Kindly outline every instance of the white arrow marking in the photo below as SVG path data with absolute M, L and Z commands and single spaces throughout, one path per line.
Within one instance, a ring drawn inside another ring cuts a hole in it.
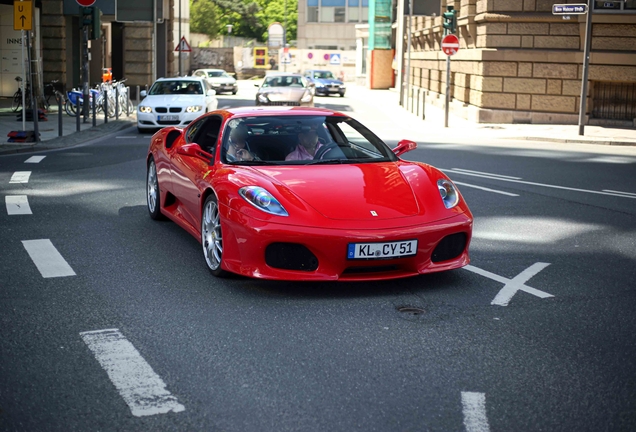
M 493 305 L 507 306 L 516 292 L 520 290 L 536 296 L 540 298 L 544 298 L 555 297 L 552 295 L 526 285 L 524 283 L 545 268 L 551 264 L 548 263 L 536 263 L 512 279 L 509 279 L 470 265 L 464 267 L 465 269 L 481 275 L 504 284 L 504 286 L 491 303 Z

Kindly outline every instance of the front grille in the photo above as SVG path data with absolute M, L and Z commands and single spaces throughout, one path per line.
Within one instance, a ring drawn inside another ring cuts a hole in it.
M 343 274 L 351 274 L 372 273 L 389 272 L 398 270 L 398 266 L 394 265 L 387 265 L 383 266 L 367 266 L 353 267 L 349 267 L 344 270 Z
M 327 88 L 334 89 L 339 89 L 340 87 L 340 85 L 336 84 L 330 84 L 326 86 Z
M 182 107 L 169 107 L 171 108 L 163 107 L 156 107 L 155 110 L 158 113 L 168 113 L 166 112 L 175 113 L 179 113 L 182 111 Z
M 318 259 L 311 251 L 301 244 L 291 243 L 273 243 L 267 246 L 265 253 L 265 261 L 270 267 L 287 270 L 314 271 L 318 268 Z
M 169 110 L 170 113 L 180 113 L 182 110 L 182 108 L 180 107 L 170 107 Z
M 298 102 L 286 101 L 270 101 L 266 104 L 272 106 L 300 106 L 300 103 Z
M 171 125 L 178 125 L 180 124 L 180 120 L 169 120 L 171 121 L 164 120 L 160 120 L 162 121 L 157 121 L 157 124 L 162 125 L 166 125 L 164 126 Z
M 167 108 L 165 107 L 156 107 L 155 110 L 158 113 L 167 113 Z
M 434 263 L 450 260 L 455 258 L 462 254 L 466 246 L 467 238 L 466 233 L 456 233 L 444 237 L 435 248 L 431 256 L 431 261 Z

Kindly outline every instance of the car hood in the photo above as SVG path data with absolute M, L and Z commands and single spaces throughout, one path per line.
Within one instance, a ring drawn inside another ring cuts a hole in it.
M 160 106 L 171 107 L 169 106 L 182 107 L 192 105 L 200 105 L 204 104 L 205 96 L 201 94 L 195 95 L 190 95 L 184 94 L 182 95 L 154 95 L 148 96 L 141 101 L 141 105 L 153 107 Z
M 369 163 L 363 164 L 300 166 L 292 166 L 271 168 L 267 167 L 258 167 L 258 171 L 270 177 L 287 188 L 294 194 L 327 218 L 338 220 L 384 220 L 412 216 L 420 213 L 418 202 L 408 181 L 396 163 Z
M 231 77 L 211 77 L 207 78 L 208 82 L 215 84 L 232 84 L 237 83 L 235 79 Z
M 305 93 L 307 89 L 302 87 L 273 87 L 259 90 L 259 94 L 265 94 L 270 101 L 298 101 L 302 98 Z
M 343 85 L 343 82 L 339 80 L 335 79 L 315 79 L 314 81 L 321 84 L 325 85 L 334 84 Z

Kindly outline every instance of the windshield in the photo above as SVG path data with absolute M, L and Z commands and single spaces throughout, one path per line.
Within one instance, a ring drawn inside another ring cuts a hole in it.
M 352 118 L 341 116 L 278 116 L 248 117 L 230 120 L 223 134 L 222 161 L 226 163 L 252 165 L 307 165 L 323 163 L 368 163 L 394 161 L 398 159 L 387 145 L 368 129 Z
M 313 74 L 313 78 L 316 79 L 335 79 L 335 77 L 332 72 L 328 71 L 315 71 Z
M 156 81 L 148 92 L 149 95 L 158 95 L 181 94 L 203 94 L 203 90 L 200 81 L 173 80 L 175 81 Z
M 215 77 L 224 77 L 228 76 L 226 72 L 222 71 L 211 71 L 209 72 L 208 73 L 208 77 L 214 78 Z
M 293 76 L 274 76 L 266 77 L 262 86 L 263 87 L 305 87 L 304 83 L 300 76 Z

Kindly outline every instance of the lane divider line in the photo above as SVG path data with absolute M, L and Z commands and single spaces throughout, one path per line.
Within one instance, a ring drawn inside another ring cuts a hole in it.
M 81 332 L 80 336 L 94 355 L 123 399 L 129 407 L 133 415 L 139 417 L 174 412 L 180 412 L 186 410 L 170 392 L 166 390 L 166 384 L 154 371 L 137 350 L 118 329 L 105 329 L 103 330 Z
M 6 208 L 8 215 L 31 215 L 32 213 L 29 205 L 27 195 L 9 195 L 5 197 Z
M 492 189 L 480 186 L 470 184 L 461 182 L 453 181 L 454 184 L 460 185 L 464 186 L 478 189 L 489 192 L 496 193 L 509 196 L 517 197 L 520 195 L 516 194 Z
M 23 163 L 38 163 L 42 161 L 46 156 L 33 156 L 29 158 Z
M 490 430 L 489 424 L 486 413 L 486 402 L 485 393 L 471 392 L 462 392 L 461 397 L 463 409 L 464 421 L 464 425 L 467 432 L 489 432 Z
M 634 193 L 626 192 L 611 190 L 603 190 L 603 192 L 607 192 L 620 194 L 630 196 L 636 197 L 636 194 Z
M 12 176 L 9 183 L 28 183 L 31 173 L 31 171 L 16 171 Z
M 57 250 L 49 239 L 40 239 L 38 240 L 30 240 L 22 241 L 24 247 L 34 263 L 44 278 L 72 276 L 77 275 Z
M 476 171 L 458 168 L 454 168 L 451 170 L 456 171 L 471 173 L 487 175 L 504 178 L 519 180 L 523 178 L 510 176 L 491 173 Z

